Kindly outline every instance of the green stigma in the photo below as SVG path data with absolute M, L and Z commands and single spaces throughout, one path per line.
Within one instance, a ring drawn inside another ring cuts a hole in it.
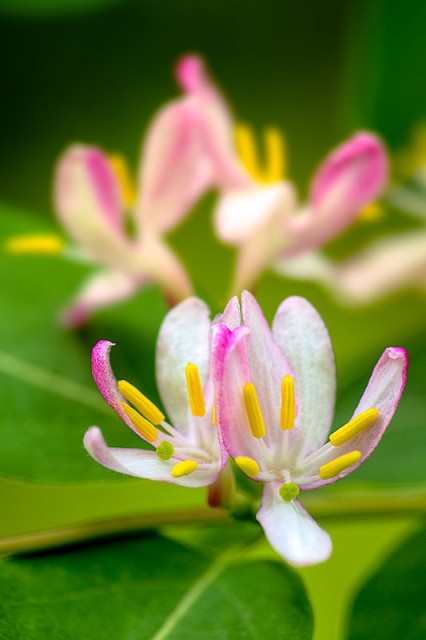
M 156 449 L 156 453 L 159 458 L 163 460 L 168 460 L 173 456 L 174 452 L 174 446 L 169 442 L 165 440 L 159 445 L 160 446 Z
M 299 488 L 296 484 L 292 483 L 286 483 L 281 486 L 279 490 L 280 495 L 285 502 L 290 502 L 298 496 L 299 492 Z

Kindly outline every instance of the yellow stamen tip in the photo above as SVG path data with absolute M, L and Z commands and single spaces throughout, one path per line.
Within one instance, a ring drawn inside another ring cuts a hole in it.
M 241 456 L 235 457 L 235 462 L 240 469 L 249 476 L 254 478 L 259 474 L 260 468 L 256 461 L 249 457 Z
M 109 159 L 110 165 L 114 172 L 120 186 L 122 198 L 124 205 L 128 207 L 132 206 L 135 202 L 136 198 L 136 194 L 135 187 L 132 180 L 131 180 L 127 163 L 124 157 L 119 154 L 110 154 Z
M 185 370 L 188 394 L 192 415 L 201 417 L 205 415 L 206 411 L 202 386 L 199 374 L 198 367 L 192 363 L 188 363 Z
M 238 153 L 243 164 L 252 177 L 258 182 L 265 183 L 270 183 L 279 181 L 283 179 L 286 171 L 286 158 L 285 141 L 280 131 L 273 127 L 266 128 L 264 132 L 265 153 L 266 161 L 263 168 L 259 161 L 254 135 L 252 130 L 249 126 L 242 124 L 238 124 L 235 128 L 235 140 Z
M 374 423 L 379 416 L 379 410 L 376 408 L 369 408 L 361 413 L 353 419 L 330 435 L 329 438 L 331 444 L 336 447 L 342 445 L 350 440 L 360 432 Z
M 35 254 L 58 255 L 62 253 L 65 243 L 61 238 L 52 234 L 34 234 L 36 235 L 15 236 L 8 239 L 5 243 L 5 251 L 12 254 Z
M 156 425 L 160 424 L 165 418 L 164 414 L 158 409 L 156 405 L 152 402 L 134 386 L 125 380 L 118 381 L 118 390 L 125 398 L 128 401 L 136 407 L 140 413 L 144 415 L 149 421 Z
M 213 425 L 217 425 L 217 416 L 216 407 L 217 406 L 213 405 L 212 414 L 212 423 Z
M 198 465 L 196 461 L 190 460 L 186 460 L 178 463 L 173 467 L 172 472 L 172 477 L 177 478 L 188 475 L 192 473 L 197 469 Z
M 254 384 L 249 382 L 244 385 L 243 392 L 245 407 L 252 435 L 256 438 L 263 438 L 266 434 L 266 430 L 263 417 L 259 403 L 256 390 Z
M 380 220 L 384 218 L 385 212 L 384 207 L 378 202 L 371 202 L 364 207 L 360 212 L 358 218 L 360 221 L 367 222 L 374 222 Z
M 154 442 L 158 437 L 158 431 L 155 426 L 154 426 L 134 409 L 125 403 L 121 402 L 122 406 L 126 414 L 130 419 L 143 438 L 150 442 Z
M 280 425 L 283 430 L 290 430 L 294 427 L 296 414 L 294 383 L 294 378 L 288 374 L 282 378 L 281 392 L 282 398 L 280 418 Z
M 324 480 L 330 479 L 341 473 L 341 472 L 350 467 L 360 460 L 361 456 L 362 455 L 360 451 L 355 450 L 339 457 L 332 461 L 321 466 L 319 470 L 319 477 Z

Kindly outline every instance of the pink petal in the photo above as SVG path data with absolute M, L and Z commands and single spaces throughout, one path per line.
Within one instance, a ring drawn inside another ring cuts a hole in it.
M 306 299 L 294 296 L 286 299 L 280 306 L 275 316 L 273 324 L 273 335 L 288 361 L 294 376 L 297 401 L 297 412 L 295 428 L 292 432 L 292 450 L 303 455 L 314 450 L 326 441 L 333 418 L 336 384 L 336 377 L 334 356 L 329 334 L 320 316 L 314 308 Z
M 177 76 L 187 94 L 163 108 L 154 119 L 148 131 L 142 154 L 140 177 L 140 196 L 137 207 L 142 233 L 145 227 L 163 234 L 173 228 L 188 214 L 198 198 L 208 189 L 218 185 L 241 186 L 250 182 L 236 154 L 233 143 L 233 126 L 227 106 L 207 75 L 201 59 L 189 55 L 177 64 Z
M 304 473 L 307 477 L 318 472 L 318 467 L 346 453 L 357 450 L 362 453 L 360 460 L 355 464 L 329 480 L 317 480 L 300 488 L 307 489 L 312 489 L 332 483 L 350 473 L 360 466 L 364 460 L 369 457 L 378 444 L 390 422 L 396 410 L 406 383 L 408 360 L 406 352 L 403 348 L 391 347 L 385 350 L 375 367 L 365 391 L 352 417 L 353 418 L 368 408 L 378 408 L 379 416 L 375 423 L 360 432 L 348 442 L 337 447 L 333 447 L 321 458 L 320 462 L 304 466 Z
M 184 432 L 190 420 L 189 402 L 186 383 L 185 369 L 188 362 L 196 364 L 198 368 L 202 385 L 206 387 L 209 370 L 210 329 L 211 325 L 208 306 L 201 300 L 194 297 L 185 300 L 169 312 L 162 323 L 157 340 L 156 359 L 156 372 L 158 389 L 171 421 Z
M 295 241 L 289 252 L 294 253 L 320 246 L 336 236 L 352 222 L 362 208 L 376 198 L 384 188 L 388 177 L 388 166 L 386 152 L 380 140 L 370 133 L 359 133 L 332 152 L 318 170 L 313 180 L 309 202 L 306 211 L 289 223 L 288 231 Z
M 79 145 L 74 145 L 67 150 L 60 159 L 55 173 L 54 196 L 56 212 L 61 222 L 72 238 L 91 255 L 96 257 L 103 256 L 109 251 L 116 249 L 126 243 L 123 228 L 120 187 L 107 157 L 98 148 Z
M 280 482 L 266 483 L 264 490 L 262 504 L 257 517 L 265 532 L 267 538 L 274 549 L 290 563 L 296 566 L 305 566 L 319 563 L 328 559 L 332 548 L 330 537 L 309 515 L 298 501 L 286 502 L 282 499 L 279 493 Z
M 219 464 L 201 465 L 190 475 L 179 478 L 173 478 L 171 472 L 178 460 L 172 458 L 167 461 L 160 459 L 154 451 L 147 451 L 140 449 L 111 448 L 107 446 L 101 432 L 98 427 L 91 427 L 86 433 L 84 439 L 84 445 L 89 454 L 102 465 L 120 473 L 141 478 L 166 482 L 187 487 L 200 487 L 209 485 L 215 480 L 219 471 Z
M 250 372 L 248 366 L 246 347 L 246 339 L 249 331 L 244 327 L 237 327 L 233 332 L 224 325 L 219 323 L 213 326 L 212 335 L 212 361 L 214 382 L 216 393 L 216 410 L 217 422 L 224 445 L 232 457 L 247 456 L 257 461 L 262 467 L 262 450 L 257 439 L 252 436 L 243 399 L 243 388 L 246 382 L 250 382 Z
M 62 317 L 62 321 L 63 325 L 70 328 L 74 328 L 82 325 L 98 310 L 122 301 L 133 295 L 138 289 L 144 287 L 149 280 L 145 279 L 132 277 L 125 273 L 118 271 L 111 271 L 99 273 L 90 278 L 83 286 L 70 306 L 63 310 Z
M 92 373 L 96 384 L 104 399 L 116 412 L 121 419 L 138 437 L 142 437 L 130 419 L 124 411 L 121 404 L 124 399 L 119 392 L 117 386 L 117 381 L 111 367 L 109 354 L 114 343 L 104 340 L 102 340 L 95 345 L 92 351 Z

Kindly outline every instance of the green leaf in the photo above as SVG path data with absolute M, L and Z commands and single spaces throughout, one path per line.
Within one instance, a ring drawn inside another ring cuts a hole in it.
M 0 473 L 40 481 L 103 480 L 117 480 L 119 476 L 104 469 L 90 459 L 82 447 L 83 434 L 90 425 L 98 424 L 110 444 L 139 447 L 143 441 L 128 430 L 103 400 L 92 379 L 90 357 L 92 347 L 100 338 L 109 339 L 117 343 L 112 355 L 117 374 L 138 384 L 154 401 L 158 401 L 154 371 L 154 353 L 156 336 L 165 312 L 165 305 L 159 292 L 154 288 L 148 289 L 129 301 L 103 313 L 102 320 L 95 320 L 83 331 L 76 333 L 61 328 L 58 319 L 60 309 L 69 302 L 90 272 L 87 267 L 69 263 L 55 256 L 27 256 L 9 255 L 0 248 L 0 269 L 2 276 L 0 295 L 0 336 L 0 415 L 2 427 L 0 454 Z M 42 225 L 9 208 L 0 207 L 0 238 L 17 234 L 51 230 L 47 224 Z
M 356 596 L 349 625 L 349 640 L 422 640 L 426 637 L 425 593 L 426 589 L 426 528 L 424 527 L 411 537 L 389 557 Z
M 236 545 L 232 543 L 215 554 L 208 555 L 165 538 L 153 536 L 138 540 L 130 540 L 70 550 L 60 553 L 3 561 L 0 566 L 0 636 L 5 640 L 37 640 L 55 636 L 63 639 L 106 640 L 180 640 L 186 637 L 207 640 L 232 640 L 247 638 L 307 640 L 312 637 L 312 614 L 302 582 L 294 572 L 281 563 L 265 560 L 249 561 L 247 542 Z M 219 539 L 223 532 L 219 529 L 213 534 Z
M 18 17 L 20 16 L 24 18 L 39 16 L 52 16 L 84 13 L 89 12 L 116 4 L 119 0 L 62 0 L 59 2 L 56 0 L 2 0 L 0 7 L 0 12 Z

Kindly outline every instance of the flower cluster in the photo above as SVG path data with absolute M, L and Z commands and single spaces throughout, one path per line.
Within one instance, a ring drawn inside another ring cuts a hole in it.
M 257 517 L 273 547 L 293 565 L 307 565 L 325 560 L 331 552 L 330 538 L 306 512 L 297 499 L 299 492 L 328 485 L 354 471 L 374 450 L 393 416 L 405 385 L 407 362 L 406 352 L 400 348 L 387 348 L 378 361 L 366 389 L 348 422 L 328 436 L 333 417 L 335 394 L 335 366 L 330 338 L 321 318 L 308 301 L 298 297 L 287 298 L 279 307 L 271 331 L 254 297 L 246 290 L 240 299 L 233 297 L 224 312 L 211 323 L 206 305 L 198 298 L 189 298 L 174 308 L 166 317 L 160 330 L 157 345 L 157 378 L 160 395 L 173 425 L 166 421 L 163 412 L 127 381 L 116 381 L 109 363 L 110 342 L 102 341 L 93 350 L 93 374 L 101 394 L 127 425 L 151 446 L 150 450 L 108 448 L 98 427 L 90 427 L 84 439 L 85 447 L 93 458 L 106 467 L 126 474 L 192 487 L 206 486 L 216 482 L 230 455 L 241 470 L 254 481 L 264 483 L 263 499 Z

